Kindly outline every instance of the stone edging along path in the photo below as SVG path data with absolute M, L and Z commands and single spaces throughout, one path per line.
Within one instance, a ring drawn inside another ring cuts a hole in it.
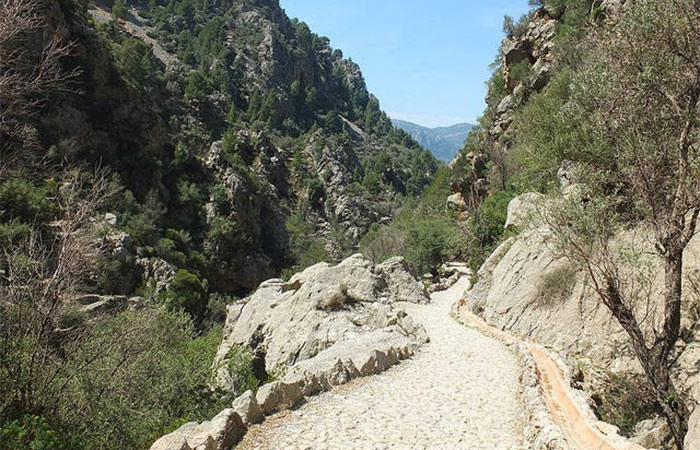
M 545 449 L 578 450 L 647 450 L 618 435 L 616 429 L 608 424 L 596 421 L 588 406 L 571 391 L 564 365 L 557 362 L 551 357 L 537 344 L 529 342 L 490 326 L 467 309 L 466 299 L 461 299 L 455 307 L 453 313 L 456 319 L 464 324 L 478 329 L 513 347 L 520 356 L 524 372 L 522 377 L 523 397 L 531 425 L 526 431 L 526 438 L 532 442 L 535 450 Z

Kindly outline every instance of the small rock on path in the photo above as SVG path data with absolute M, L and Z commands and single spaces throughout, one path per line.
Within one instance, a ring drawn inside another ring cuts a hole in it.
M 451 307 L 462 295 L 469 283 L 466 276 L 451 288 L 434 294 L 430 305 L 405 305 L 408 311 L 416 321 L 424 325 L 431 339 L 415 357 L 380 375 L 357 380 L 336 390 L 312 398 L 298 409 L 281 413 L 252 428 L 237 448 L 245 450 L 260 449 L 348 449 L 429 449 L 510 450 L 523 448 L 521 431 L 523 407 L 519 399 L 519 368 L 516 357 L 501 343 L 453 320 L 449 315 Z

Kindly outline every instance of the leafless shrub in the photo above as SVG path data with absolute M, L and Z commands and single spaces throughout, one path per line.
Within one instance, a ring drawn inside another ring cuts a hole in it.
M 66 370 L 67 352 L 75 348 L 72 344 L 80 338 L 81 333 L 63 333 L 59 326 L 71 299 L 80 291 L 81 284 L 100 249 L 99 226 L 91 220 L 97 210 L 116 193 L 116 189 L 109 179 L 107 171 L 99 171 L 90 178 L 76 169 L 68 172 L 54 199 L 59 211 L 58 219 L 49 225 L 49 231 L 35 224 L 28 237 L 22 242 L 12 245 L 4 245 L 0 250 L 0 351 L 0 391 L 3 399 L 0 403 L 0 411 L 15 410 L 31 411 L 36 405 L 36 399 L 46 395 L 48 391 L 60 393 L 61 389 L 56 387 L 57 382 L 66 383 L 71 376 Z
M 72 89 L 79 74 L 79 69 L 67 70 L 63 68 L 62 59 L 71 53 L 74 44 L 64 40 L 57 31 L 48 26 L 45 15 L 49 5 L 44 0 L 0 0 L 0 152 L 6 153 L 9 149 L 22 145 L 32 147 L 37 145 L 37 134 L 28 122 L 41 108 L 51 93 Z

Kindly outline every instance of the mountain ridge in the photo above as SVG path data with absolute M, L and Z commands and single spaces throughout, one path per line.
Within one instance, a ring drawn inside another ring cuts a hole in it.
M 394 126 L 405 131 L 422 146 L 431 151 L 436 158 L 444 162 L 449 162 L 454 159 L 461 149 L 468 134 L 475 126 L 469 123 L 460 123 L 449 126 L 433 127 L 428 127 L 404 120 L 391 118 L 391 120 Z

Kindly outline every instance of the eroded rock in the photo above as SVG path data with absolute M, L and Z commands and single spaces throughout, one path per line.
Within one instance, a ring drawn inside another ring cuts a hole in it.
M 283 372 L 301 362 L 307 360 L 336 345 L 346 349 L 347 343 L 364 336 L 374 336 L 373 332 L 381 330 L 405 344 L 416 345 L 425 339 L 425 332 L 392 304 L 398 301 L 423 303 L 428 301 L 428 295 L 422 285 L 407 272 L 403 260 L 394 258 L 377 267 L 360 255 L 354 255 L 334 267 L 322 262 L 295 275 L 286 283 L 281 280 L 268 280 L 245 302 L 237 320 L 227 320 L 224 339 L 217 353 L 216 364 L 219 384 L 226 388 L 236 390 L 227 371 L 228 352 L 235 346 L 249 347 L 255 354 L 264 355 L 265 370 L 269 373 Z M 363 341 L 369 349 L 373 349 L 371 341 Z M 236 310 L 228 312 L 236 316 L 240 313 Z

